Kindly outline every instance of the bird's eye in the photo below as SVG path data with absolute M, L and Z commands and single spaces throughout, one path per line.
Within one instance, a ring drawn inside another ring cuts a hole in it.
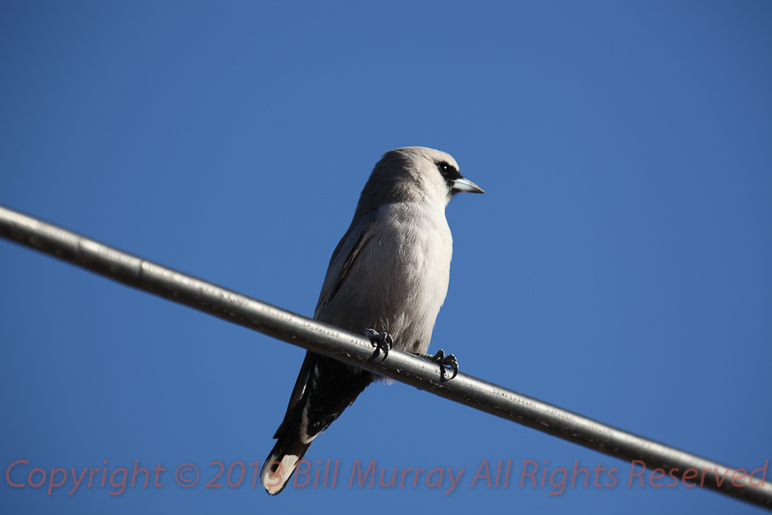
M 451 179 L 454 175 L 458 173 L 454 167 L 449 164 L 445 162 L 441 162 L 437 164 L 439 172 L 447 179 Z

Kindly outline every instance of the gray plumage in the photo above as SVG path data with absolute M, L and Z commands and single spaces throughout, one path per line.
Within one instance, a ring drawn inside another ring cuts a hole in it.
M 351 225 L 333 253 L 313 318 L 358 333 L 370 330 L 391 335 L 396 349 L 423 355 L 428 350 L 435 321 L 447 293 L 452 252 L 452 236 L 445 217 L 445 207 L 456 192 L 484 192 L 480 188 L 460 175 L 457 164 L 451 156 L 441 151 L 422 147 L 406 147 L 387 152 L 374 168 L 361 194 Z M 367 371 L 312 353 L 308 352 L 293 390 L 285 417 L 274 437 L 278 439 L 261 472 L 261 480 L 268 493 L 276 495 L 284 488 L 313 439 L 331 424 L 377 376 Z

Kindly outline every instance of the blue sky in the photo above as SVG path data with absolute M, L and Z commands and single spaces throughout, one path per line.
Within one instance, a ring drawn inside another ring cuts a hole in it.
M 446 210 L 455 242 L 449 294 L 437 322 L 431 348 L 454 351 L 464 371 L 596 419 L 733 466 L 757 469 L 772 457 L 768 395 L 772 387 L 772 10 L 770 2 L 458 2 L 321 3 L 239 2 L 3 2 L 0 12 L 0 203 L 147 258 L 299 313 L 311 316 L 331 252 L 346 229 L 371 166 L 389 149 L 409 145 L 431 146 L 453 154 L 465 175 L 487 190 L 484 196 L 461 195 Z M 163 466 L 159 486 L 110 487 L 74 485 L 70 474 L 62 488 L 0 486 L 0 502 L 9 513 L 260 513 L 268 510 L 315 513 L 363 509 L 373 514 L 418 511 L 509 513 L 758 513 L 758 509 L 699 488 L 628 487 L 629 464 L 401 385 L 373 385 L 310 449 L 307 460 L 340 460 L 337 487 L 290 487 L 276 499 L 251 486 L 252 462 L 266 458 L 302 359 L 303 350 L 115 283 L 11 243 L 0 240 L 0 385 L 2 413 L 0 463 L 5 472 L 16 460 L 10 479 L 27 483 L 33 468 L 95 469 Z M 456 488 L 426 486 L 425 475 L 401 488 L 347 486 L 356 461 L 386 469 L 465 469 Z M 519 484 L 528 460 L 545 469 L 618 468 L 616 487 L 557 487 Z M 512 464 L 508 487 L 470 483 L 485 459 L 494 474 L 499 459 Z M 215 461 L 247 471 L 240 487 L 206 488 L 220 470 Z M 176 484 L 173 471 L 184 462 L 197 466 L 201 480 L 189 489 Z

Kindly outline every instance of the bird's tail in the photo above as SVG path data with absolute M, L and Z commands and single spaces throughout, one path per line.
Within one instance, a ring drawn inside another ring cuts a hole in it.
M 276 495 L 283 490 L 315 437 L 320 434 L 350 406 L 361 392 L 374 380 L 374 376 L 369 372 L 353 368 L 336 360 L 316 355 L 308 352 L 291 397 L 285 418 L 274 435 L 278 440 L 265 462 L 261 472 L 261 482 L 269 494 Z
M 312 442 L 312 439 L 305 441 L 301 436 L 299 419 L 290 431 L 285 431 L 279 435 L 278 440 L 265 462 L 261 472 L 261 482 L 269 494 L 276 495 L 283 490 Z

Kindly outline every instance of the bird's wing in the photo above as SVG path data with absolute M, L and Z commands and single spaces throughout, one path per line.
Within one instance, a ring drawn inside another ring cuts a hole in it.
M 331 258 L 316 308 L 313 317 L 319 319 L 325 307 L 337 293 L 346 279 L 348 272 L 362 249 L 373 235 L 372 226 L 378 214 L 377 209 L 367 213 L 354 222 L 338 244 Z
M 278 438 L 293 422 L 293 418 L 298 415 L 294 409 L 302 398 L 308 383 L 309 376 L 312 372 L 315 365 L 317 355 L 306 351 L 306 355 L 290 397 L 287 410 L 285 417 L 275 433 L 274 438 Z
M 361 217 L 353 223 L 338 244 L 331 258 L 315 312 L 314 317 L 318 318 L 327 304 L 335 295 L 344 281 L 350 268 L 363 247 L 371 237 L 371 228 L 378 211 L 374 210 Z M 283 422 L 277 430 L 276 435 L 281 433 L 285 425 L 290 424 L 295 406 L 301 401 L 308 383 L 309 377 L 313 372 L 316 362 L 317 355 L 308 351 L 305 358 L 288 403 L 287 413 Z

